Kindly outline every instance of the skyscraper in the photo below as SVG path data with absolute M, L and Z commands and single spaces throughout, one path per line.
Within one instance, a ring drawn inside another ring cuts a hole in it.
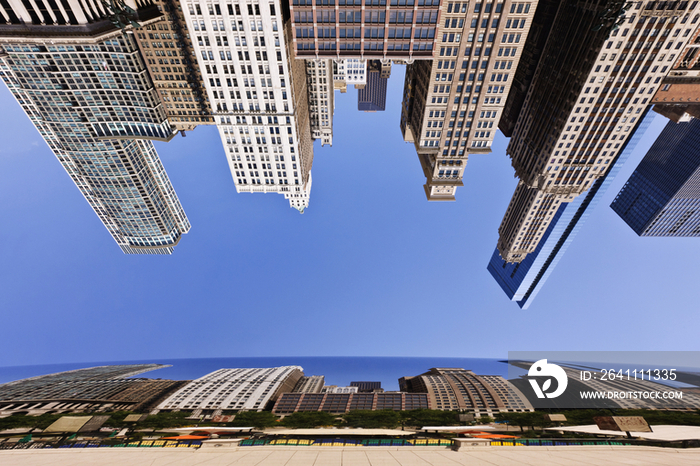
M 605 176 L 632 133 L 642 114 L 675 60 L 677 51 L 686 46 L 693 28 L 689 21 L 700 9 L 698 3 L 686 2 L 662 4 L 648 3 L 622 4 L 606 9 L 607 1 L 561 2 L 554 18 L 552 28 L 522 107 L 510 109 L 519 115 L 507 150 L 520 181 L 499 229 L 498 249 L 502 258 L 509 262 L 522 262 L 528 254 L 534 252 L 562 203 L 570 202 L 589 189 L 595 181 Z
M 362 410 L 391 410 L 398 411 L 403 410 L 432 409 L 428 395 L 424 393 L 387 392 L 381 393 L 335 393 L 326 392 L 322 393 L 285 393 L 280 396 L 273 408 L 272 412 L 277 415 L 285 415 L 297 412 L 326 412 L 338 414 Z
M 679 123 L 669 122 L 616 197 L 610 207 L 640 236 L 700 236 L 700 119 Z
M 276 401 L 280 394 L 291 392 L 303 375 L 303 369 L 299 366 L 283 366 L 271 368 L 220 369 L 190 382 L 165 400 L 157 407 L 162 410 L 213 412 L 219 410 L 252 411 L 263 411 L 269 403 Z
M 333 114 L 335 106 L 334 93 L 335 90 L 333 61 L 328 59 L 324 60 L 313 60 L 305 60 L 306 64 L 307 83 L 309 98 L 309 114 L 312 138 L 315 139 L 321 139 L 322 146 L 327 144 L 332 146 L 333 126 Z
M 306 66 L 302 60 L 293 60 L 290 54 L 291 29 L 283 14 L 282 4 L 275 0 L 268 0 L 254 4 L 239 0 L 223 5 L 202 2 L 186 2 L 183 7 L 188 29 L 191 33 L 198 61 L 237 192 L 282 193 L 292 206 L 302 212 L 308 205 L 312 180 L 313 144 L 310 126 Z
M 518 412 L 533 411 L 532 407 L 520 390 L 500 376 L 480 376 L 471 371 L 458 368 L 433 368 L 426 373 L 416 376 L 399 378 L 399 385 L 402 392 L 417 393 L 427 393 L 429 406 L 433 409 L 444 410 L 462 410 L 471 412 L 477 415 L 485 415 L 492 416 L 500 412 Z
M 111 410 L 136 410 L 156 401 L 163 396 L 182 385 L 183 381 L 145 379 L 132 377 L 141 373 L 170 366 L 155 364 L 100 366 L 45 375 L 0 384 L 0 416 L 4 417 L 16 414 L 40 415 L 47 413 L 89 412 Z
M 323 1 L 321 6 L 312 0 L 291 0 L 289 4 L 293 30 L 294 52 L 297 58 L 326 58 L 431 59 L 440 7 L 440 0 L 364 0 L 339 0 Z
M 325 376 L 302 376 L 298 381 L 294 387 L 291 391 L 293 393 L 320 393 L 325 383 Z
M 454 201 L 456 188 L 463 185 L 462 181 L 469 154 L 490 153 L 490 149 L 526 40 L 537 2 L 517 2 L 508 1 L 501 3 L 485 3 L 449 2 L 443 3 L 436 39 L 435 59 L 415 61 L 407 66 L 400 126 L 405 141 L 414 143 L 426 180 L 424 190 L 429 201 Z
M 384 111 L 386 106 L 386 100 L 388 77 L 383 76 L 381 63 L 377 60 L 372 60 L 369 64 L 369 68 L 366 80 L 366 85 L 358 90 L 358 110 L 368 112 Z M 389 70 L 391 65 L 389 64 Z
M 697 78 L 697 74 L 700 69 L 700 28 L 698 28 L 700 17 L 684 17 L 681 21 L 687 26 L 683 31 L 683 37 L 691 38 L 676 57 L 670 72 L 662 81 L 661 85 L 651 101 L 655 106 L 656 111 L 665 115 L 674 112 L 689 113 L 696 117 L 700 117 L 700 83 Z
M 8 87 L 124 253 L 131 254 L 170 254 L 190 225 L 157 154 L 151 140 L 168 141 L 175 135 L 148 74 L 134 38 L 132 24 L 147 25 L 159 19 L 158 9 L 148 1 L 121 7 L 96 4 L 87 9 L 76 3 L 56 5 L 47 10 L 28 3 L 14 2 L 3 5 L 2 15 L 7 23 L 0 25 L 0 76 Z
M 153 0 L 155 4 L 163 15 L 163 19 L 148 25 L 135 32 L 135 36 L 152 80 L 162 101 L 167 117 L 174 129 L 183 131 L 190 130 L 201 124 L 214 124 L 210 106 L 205 92 L 201 72 L 198 66 L 192 43 L 192 38 L 188 32 L 181 4 L 175 0 Z
M 334 88 L 341 91 L 341 93 L 345 93 L 348 84 L 353 85 L 358 89 L 366 85 L 367 61 L 368 60 L 347 58 L 345 59 L 337 59 L 333 60 L 334 64 Z
M 620 155 L 604 178 L 597 179 L 587 192 L 567 203 L 561 203 L 554 215 L 535 250 L 520 262 L 509 262 L 503 259 L 496 247 L 488 265 L 487 269 L 511 301 L 515 301 L 521 308 L 526 309 L 530 306 L 592 211 L 596 206 L 621 168 L 632 153 L 654 118 L 654 113 L 647 110 L 632 137 L 628 139 Z

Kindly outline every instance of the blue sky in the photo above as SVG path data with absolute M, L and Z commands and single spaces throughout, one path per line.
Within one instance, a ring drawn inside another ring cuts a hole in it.
M 356 90 L 336 95 L 333 148 L 316 145 L 310 206 L 302 216 L 279 194 L 236 194 L 217 131 L 207 126 L 156 147 L 193 227 L 170 256 L 124 256 L 4 85 L 0 87 L 0 219 L 0 308 L 3 313 L 0 366 L 162 358 L 269 356 L 397 356 L 506 357 L 508 351 L 559 350 L 698 350 L 697 267 L 700 245 L 696 238 L 638 238 L 608 206 L 666 122 L 659 115 L 602 202 L 598 205 L 528 311 L 509 301 L 485 268 L 497 242 L 497 230 L 517 182 L 505 151 L 507 141 L 499 132 L 491 154 L 471 156 L 455 203 L 427 203 L 423 190 L 424 179 L 413 144 L 403 143 L 399 126 L 404 67 L 393 66 L 385 112 L 358 113 Z

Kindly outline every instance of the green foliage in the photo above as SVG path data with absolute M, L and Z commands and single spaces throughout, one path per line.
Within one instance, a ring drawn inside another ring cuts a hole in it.
M 391 410 L 379 410 L 375 411 L 365 410 L 360 410 L 356 411 L 351 411 L 343 416 L 347 427 L 376 428 L 394 428 L 398 426 L 401 420 L 401 416 L 400 412 Z
M 134 430 L 143 429 L 158 429 L 188 426 L 192 424 L 192 420 L 184 419 L 191 414 L 187 412 L 173 411 L 175 412 L 161 412 L 155 415 L 152 415 L 141 421 L 136 423 L 124 423 L 120 426 L 113 426 L 116 427 L 133 427 Z
M 38 416 L 29 416 L 21 414 L 23 415 L 15 415 L 0 419 L 0 430 L 19 428 L 35 428 L 44 429 L 50 425 L 62 416 L 62 414 L 45 414 Z
M 114 411 L 116 412 L 108 413 L 111 417 L 102 425 L 105 427 L 120 428 L 126 426 L 132 425 L 135 423 L 123 423 L 124 419 L 130 414 L 137 414 L 131 411 Z
M 226 426 L 235 427 L 254 427 L 258 429 L 279 425 L 277 416 L 268 411 L 259 412 L 249 411 L 244 411 L 237 414 L 232 422 L 226 424 Z
M 310 428 L 334 425 L 337 423 L 336 416 L 326 412 L 297 412 L 285 417 L 280 423 L 286 427 L 293 428 Z
M 482 425 L 489 424 L 493 422 L 494 422 L 494 418 L 491 417 L 487 415 L 483 415 L 478 418 L 474 419 L 478 425 Z
M 426 410 L 399 411 L 387 410 L 379 411 L 359 410 L 338 416 L 323 412 L 300 412 L 287 416 L 280 423 L 277 416 L 268 411 L 260 412 L 239 412 L 233 422 L 225 425 L 235 427 L 252 427 L 259 429 L 281 425 L 290 428 L 309 428 L 333 425 L 341 427 L 364 428 L 396 428 L 400 426 L 413 427 L 461 425 L 456 411 Z M 595 424 L 594 416 L 643 416 L 650 425 L 681 425 L 700 426 L 700 410 L 681 412 L 677 411 L 588 409 L 556 411 L 556 413 L 565 415 L 568 421 L 562 424 L 569 426 Z M 162 412 L 137 423 L 124 422 L 125 417 L 133 412 L 127 411 L 109 412 L 110 417 L 105 423 L 105 427 L 141 429 L 159 429 L 197 425 L 201 426 L 218 424 L 188 420 L 189 412 Z M 509 425 L 529 428 L 526 436 L 557 436 L 554 432 L 541 432 L 542 428 L 558 425 L 545 420 L 543 411 L 536 412 L 500 413 L 495 416 L 497 421 L 508 421 Z M 77 414 L 46 414 L 39 416 L 16 415 L 0 419 L 0 430 L 19 428 L 37 428 L 44 429 L 64 415 L 81 415 Z M 494 421 L 486 415 L 476 419 L 480 423 L 488 423 Z
M 544 419 L 544 412 L 512 412 L 507 413 L 497 413 L 495 420 L 503 422 L 507 421 L 510 425 L 519 426 L 523 432 L 523 427 L 529 427 L 533 429 L 536 427 L 547 427 L 551 424 Z
M 445 426 L 460 425 L 458 413 L 453 411 L 449 411 L 422 409 L 406 411 L 401 412 L 402 425 L 414 427 L 437 426 Z

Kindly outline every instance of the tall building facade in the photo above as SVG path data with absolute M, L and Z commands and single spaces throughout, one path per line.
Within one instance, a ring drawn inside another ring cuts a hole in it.
M 610 5 L 600 0 L 561 2 L 554 19 L 550 33 L 522 107 L 518 111 L 518 118 L 507 150 L 520 181 L 499 228 L 498 251 L 506 262 L 520 262 L 536 249 L 562 203 L 570 202 L 607 174 L 661 83 L 690 37 L 683 31 L 694 28 L 690 19 L 700 11 L 700 4 L 691 2 L 668 3 L 642 2 Z
M 173 0 L 155 0 L 154 2 L 163 16 L 163 19 L 143 27 L 134 34 L 153 82 L 162 101 L 167 116 L 173 128 L 184 132 L 192 129 L 201 124 L 213 124 L 209 102 L 204 89 L 204 85 L 192 44 L 192 39 L 188 31 L 180 2 Z
M 446 410 L 460 410 L 469 411 L 477 415 L 486 415 L 491 416 L 500 412 L 518 412 L 533 411 L 532 407 L 525 396 L 514 386 L 500 376 L 480 376 L 471 371 L 458 368 L 434 368 L 422 375 L 399 378 L 399 385 L 402 392 L 415 393 L 427 393 L 431 409 Z
M 112 410 L 138 410 L 153 402 L 185 383 L 181 381 L 129 378 L 139 374 L 168 366 L 155 364 L 142 364 L 138 365 L 103 366 L 51 374 L 0 384 L 0 418 L 16 414 L 39 415 L 49 413 L 86 412 Z
M 359 410 L 399 410 L 431 409 L 428 397 L 425 393 L 384 392 L 386 393 L 283 393 L 273 408 L 272 413 L 279 415 L 285 415 L 300 412 L 318 411 L 339 414 Z
M 347 386 L 327 385 L 322 388 L 321 393 L 339 394 L 358 393 L 358 387 Z
M 616 197 L 610 207 L 640 236 L 700 236 L 700 119 L 679 123 L 669 122 Z
M 360 393 L 370 393 L 376 391 L 383 391 L 380 381 L 351 381 L 350 386 L 354 387 L 358 387 Z
M 511 301 L 515 301 L 521 308 L 526 309 L 531 305 L 591 212 L 596 207 L 623 165 L 635 149 L 637 144 L 655 117 L 654 113 L 649 111 L 647 106 L 646 114 L 641 120 L 632 137 L 624 143 L 624 149 L 605 177 L 596 180 L 587 192 L 567 203 L 562 203 L 554 214 L 537 247 L 522 262 L 509 262 L 503 259 L 496 246 L 488 265 L 487 269 Z
M 45 9 L 31 3 L 13 2 L 2 5 L 6 24 L 0 25 L 0 76 L 116 242 L 125 254 L 170 254 L 190 225 L 153 145 L 152 140 L 168 141 L 175 135 L 148 74 L 134 37 L 132 23 L 144 26 L 159 19 L 159 10 L 149 2 L 129 3 L 120 9 L 102 4 L 88 8 L 75 3 Z
M 369 70 L 366 80 L 366 84 L 358 90 L 358 110 L 368 112 L 384 111 L 386 106 L 386 101 L 388 77 L 383 75 L 381 63 L 379 61 L 371 60 Z M 374 63 L 380 63 L 374 66 L 370 66 Z M 388 65 L 389 71 L 391 65 Z
M 342 0 L 324 1 L 321 6 L 315 0 L 291 0 L 289 4 L 293 30 L 293 48 L 297 58 L 328 58 L 431 59 L 433 55 L 433 48 L 440 7 L 440 0 Z
M 325 384 L 325 376 L 305 376 L 301 377 L 292 390 L 292 393 L 320 393 L 323 388 Z
M 700 17 L 694 16 L 683 19 L 688 27 L 684 28 L 681 37 L 691 37 L 681 52 L 676 57 L 670 72 L 662 81 L 661 85 L 652 99 L 652 103 L 673 109 L 675 107 L 693 107 L 692 113 L 696 118 L 700 116 L 700 83 L 697 79 L 700 75 L 700 27 Z
M 222 141 L 237 192 L 282 193 L 292 206 L 302 212 L 308 205 L 311 186 L 311 168 L 313 160 L 313 143 L 310 129 L 306 67 L 303 61 L 292 59 L 289 48 L 291 29 L 283 14 L 283 5 L 274 0 L 253 3 L 241 0 L 222 5 L 199 1 L 182 3 L 188 29 L 193 37 L 193 43 L 209 100 Z
M 456 188 L 463 185 L 462 181 L 469 154 L 489 152 L 526 40 L 537 2 L 522 2 L 507 1 L 500 3 L 443 2 L 436 38 L 434 59 L 414 62 L 407 67 L 405 79 L 400 126 L 405 141 L 414 143 L 426 180 L 425 191 L 428 201 L 454 201 Z
M 283 366 L 272 368 L 228 369 L 220 369 L 191 382 L 166 399 L 157 408 L 161 410 L 184 411 L 195 411 L 210 413 L 220 410 L 251 411 L 263 411 L 270 402 L 275 402 L 281 393 L 290 393 L 303 375 L 303 369 L 299 366 Z
M 683 382 L 687 389 L 673 388 L 667 385 L 645 378 L 636 377 L 624 378 L 608 378 L 603 370 L 580 364 L 573 366 L 557 361 L 556 363 L 561 367 L 568 377 L 568 383 L 566 391 L 555 399 L 539 398 L 526 377 L 513 378 L 510 382 L 517 386 L 528 398 L 535 409 L 557 410 L 562 409 L 643 409 L 685 411 L 697 410 L 700 406 L 700 398 L 695 392 L 697 388 L 694 373 L 678 372 L 676 380 L 687 379 L 690 383 Z M 581 395 L 583 391 L 590 392 L 615 392 L 629 394 L 618 398 L 583 399 Z M 683 392 L 681 397 L 643 397 L 641 392 L 654 393 L 666 392 L 670 390 Z M 509 364 L 527 371 L 532 365 L 534 361 L 516 361 L 510 360 Z M 581 374 L 582 369 L 589 370 L 591 379 L 583 380 Z M 635 369 L 630 368 L 630 374 Z
M 349 58 L 347 59 L 334 59 L 334 89 L 345 93 L 348 85 L 353 85 L 358 89 L 359 89 L 366 85 L 367 74 L 367 60 L 361 59 L 355 59 Z
M 498 127 L 505 137 L 511 137 L 519 114 L 530 87 L 535 72 L 550 33 L 554 18 L 559 8 L 560 0 L 538 0 L 521 55 L 512 78 L 512 83 L 503 108 L 501 116 L 498 122 Z
M 313 139 L 321 139 L 322 147 L 327 144 L 332 146 L 333 124 L 333 114 L 335 106 L 334 95 L 335 88 L 334 77 L 334 65 L 332 60 L 305 60 L 306 64 L 307 84 L 309 96 L 309 113 L 311 133 Z

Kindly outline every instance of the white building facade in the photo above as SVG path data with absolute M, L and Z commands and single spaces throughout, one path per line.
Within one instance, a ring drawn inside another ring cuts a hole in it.
M 320 59 L 316 60 L 306 60 L 307 83 L 309 91 L 309 110 L 312 139 L 321 139 L 322 146 L 327 144 L 332 146 L 334 99 L 334 86 L 333 61 L 329 59 Z
M 179 411 L 192 411 L 213 412 L 219 410 L 252 411 L 261 411 L 266 408 L 269 402 L 276 400 L 280 393 L 291 392 L 296 384 L 303 375 L 303 369 L 299 366 L 283 366 L 272 368 L 221 369 L 193 381 L 169 397 L 158 406 L 158 410 Z
M 322 387 L 321 393 L 338 394 L 358 393 L 358 387 L 342 386 L 331 385 Z
M 192 39 L 208 96 L 224 148 L 237 192 L 274 192 L 284 194 L 292 206 L 303 212 L 308 205 L 311 182 L 310 172 L 313 159 L 313 149 L 309 125 L 307 88 L 303 63 L 291 61 L 286 39 L 291 32 L 285 31 L 281 4 L 275 0 L 254 1 L 238 0 L 225 4 L 199 0 L 182 2 L 188 29 Z
M 368 60 L 355 58 L 349 59 L 337 59 L 333 60 L 334 64 L 334 81 L 344 88 L 345 86 L 350 85 L 362 86 L 366 85 L 367 61 Z M 335 88 L 339 89 L 338 84 Z

